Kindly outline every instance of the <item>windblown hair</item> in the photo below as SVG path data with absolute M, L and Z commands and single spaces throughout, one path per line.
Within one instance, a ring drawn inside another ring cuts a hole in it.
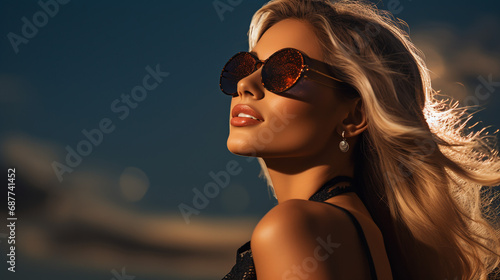
M 497 207 L 492 207 L 497 196 L 492 187 L 500 185 L 500 163 L 494 135 L 489 135 L 485 128 L 475 132 L 469 124 L 472 114 L 469 107 L 458 107 L 458 103 L 439 97 L 440 93 L 432 89 L 429 72 L 419 50 L 414 46 L 405 30 L 406 24 L 372 4 L 359 1 L 274 0 L 267 3 L 253 15 L 249 31 L 249 46 L 251 50 L 266 30 L 281 20 L 291 18 L 303 20 L 311 24 L 321 44 L 324 61 L 338 68 L 341 77 L 361 98 L 367 120 L 367 128 L 358 139 L 353 151 L 355 165 L 354 178 L 358 187 L 358 194 L 382 232 L 394 279 L 487 279 L 495 273 L 500 261 L 500 245 Z M 263 175 L 274 193 L 265 162 L 259 157 Z

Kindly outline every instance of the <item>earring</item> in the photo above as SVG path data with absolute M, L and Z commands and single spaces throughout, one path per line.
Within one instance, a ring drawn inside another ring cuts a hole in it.
M 339 147 L 341 151 L 345 153 L 346 152 L 349 150 L 349 145 L 344 136 L 345 131 L 342 131 L 342 137 L 344 139 L 340 142 Z

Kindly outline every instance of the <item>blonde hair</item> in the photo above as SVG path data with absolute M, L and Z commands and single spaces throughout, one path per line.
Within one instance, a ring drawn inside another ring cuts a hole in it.
M 500 243 L 496 218 L 497 212 L 490 202 L 497 197 L 490 186 L 500 185 L 500 159 L 496 147 L 496 138 L 483 129 L 476 132 L 469 131 L 468 123 L 471 117 L 468 108 L 462 108 L 448 99 L 438 99 L 439 93 L 432 89 L 429 73 L 420 52 L 413 44 L 404 29 L 405 23 L 396 19 L 388 12 L 377 9 L 375 5 L 358 1 L 273 0 L 267 3 L 253 15 L 249 31 L 249 45 L 250 51 L 266 30 L 279 21 L 288 18 L 303 20 L 311 24 L 323 48 L 324 61 L 337 67 L 343 78 L 361 97 L 368 123 L 366 128 L 354 147 L 355 179 L 361 188 L 358 194 L 382 232 L 395 279 L 485 279 L 494 272 L 500 261 Z M 259 158 L 262 172 L 275 196 L 264 159 Z

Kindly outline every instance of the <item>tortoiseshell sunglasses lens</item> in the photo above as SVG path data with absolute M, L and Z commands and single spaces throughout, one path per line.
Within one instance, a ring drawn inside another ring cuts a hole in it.
M 274 93 L 281 93 L 291 88 L 301 76 L 304 61 L 301 53 L 294 49 L 286 49 L 279 51 L 270 56 L 264 65 L 262 71 L 262 81 L 266 89 Z
M 256 60 L 250 53 L 246 52 L 240 52 L 235 55 L 227 62 L 222 71 L 220 79 L 220 87 L 223 92 L 228 95 L 235 95 L 237 92 L 237 85 L 240 80 L 245 77 L 251 74 L 254 70 Z

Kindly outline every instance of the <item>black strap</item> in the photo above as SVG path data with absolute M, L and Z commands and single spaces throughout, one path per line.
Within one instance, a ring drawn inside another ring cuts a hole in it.
M 351 192 L 355 192 L 355 187 L 353 182 L 353 178 L 346 176 L 336 176 L 323 184 L 309 199 L 313 201 L 324 201 L 334 196 L 344 193 Z M 351 185 L 340 186 L 336 187 L 332 190 L 329 188 L 341 182 L 349 182 Z
M 370 250 L 363 230 L 357 219 L 356 219 L 354 215 L 344 208 L 324 201 L 318 201 L 332 206 L 333 206 L 343 211 L 350 217 L 354 224 L 356 228 L 362 243 L 362 245 L 367 255 L 369 261 L 371 278 L 373 280 L 377 280 L 377 277 L 372 255 Z
M 343 211 L 350 217 L 354 224 L 358 233 L 363 247 L 369 260 L 370 268 L 371 279 L 376 280 L 377 278 L 374 264 L 372 255 L 370 250 L 363 230 L 361 226 L 355 216 L 346 209 L 342 207 L 326 202 L 325 201 L 330 198 L 337 195 L 344 193 L 351 192 L 356 192 L 356 188 L 353 178 L 346 176 L 336 176 L 323 184 L 309 199 L 310 200 L 324 203 L 335 207 Z M 351 185 L 342 185 L 338 186 L 333 189 L 329 188 L 341 182 L 349 182 Z

